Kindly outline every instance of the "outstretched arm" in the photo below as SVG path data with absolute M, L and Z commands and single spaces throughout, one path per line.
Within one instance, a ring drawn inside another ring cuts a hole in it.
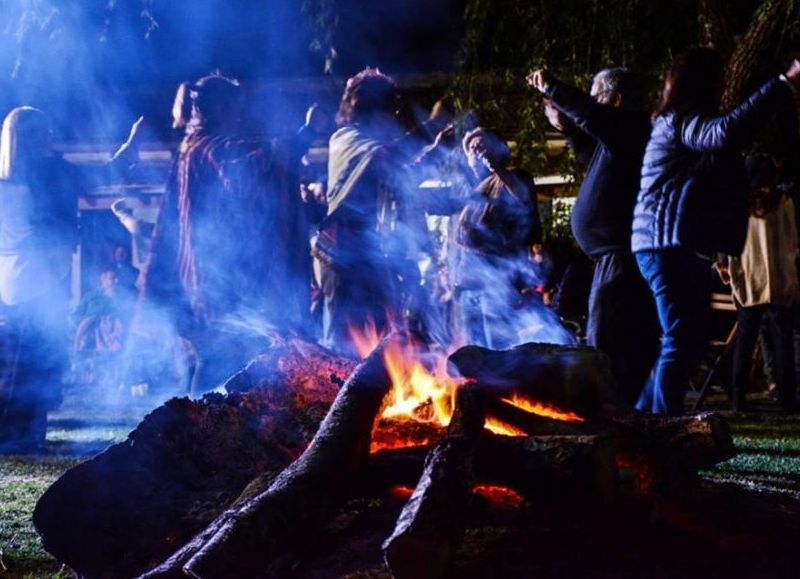
M 618 121 L 618 112 L 614 107 L 596 102 L 592 97 L 576 88 L 561 82 L 545 69 L 532 72 L 527 78 L 528 84 L 546 96 L 558 110 L 562 113 L 579 129 L 598 141 L 609 147 L 614 145 L 620 136 Z
M 681 126 L 681 140 L 685 146 L 696 151 L 716 151 L 730 147 L 743 145 L 765 118 L 772 114 L 775 109 L 783 110 L 785 114 L 795 114 L 790 106 L 792 102 L 791 96 L 800 84 L 800 61 L 795 60 L 788 71 L 780 79 L 776 78 L 763 85 L 742 103 L 725 115 L 714 117 L 709 117 L 697 114 L 685 117 Z

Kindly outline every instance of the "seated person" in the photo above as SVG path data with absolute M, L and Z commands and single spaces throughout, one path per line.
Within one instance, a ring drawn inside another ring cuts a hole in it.
M 118 382 L 121 356 L 134 302 L 132 292 L 120 291 L 115 271 L 109 267 L 100 274 L 98 287 L 84 295 L 72 315 L 75 326 L 75 335 L 73 343 L 73 366 L 77 376 L 77 381 L 84 384 L 97 383 L 103 385 L 109 381 Z

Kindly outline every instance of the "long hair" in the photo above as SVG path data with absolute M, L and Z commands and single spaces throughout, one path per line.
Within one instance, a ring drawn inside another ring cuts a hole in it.
M 192 101 L 190 94 L 192 83 L 188 82 L 182 82 L 179 86 L 173 102 L 172 113 L 173 121 L 172 128 L 184 130 L 191 120 L 192 106 Z
M 719 108 L 723 85 L 723 58 L 717 51 L 707 47 L 693 47 L 680 54 L 674 59 L 666 78 L 660 101 L 653 116 L 659 116 L 669 111 L 685 107 L 692 107 L 700 110 L 716 112 Z
M 185 129 L 189 134 L 201 127 L 208 128 L 215 128 L 225 122 L 226 116 L 236 109 L 242 98 L 242 91 L 239 82 L 235 79 L 223 76 L 218 72 L 204 77 L 193 83 L 184 82 L 179 85 L 172 107 L 173 129 Z
M 33 166 L 48 154 L 45 149 L 51 130 L 49 119 L 39 110 L 29 106 L 23 106 L 14 109 L 5 117 L 0 134 L 0 180 L 18 181 L 26 179 Z
M 393 113 L 397 105 L 397 89 L 393 80 L 378 69 L 369 67 L 348 79 L 335 120 L 339 126 L 362 123 L 382 113 L 389 114 Z

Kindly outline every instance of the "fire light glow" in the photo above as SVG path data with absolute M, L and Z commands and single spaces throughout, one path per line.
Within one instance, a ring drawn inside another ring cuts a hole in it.
M 447 359 L 443 353 L 422 355 L 418 346 L 410 339 L 407 343 L 390 342 L 385 345 L 384 363 L 392 384 L 392 388 L 380 418 L 395 421 L 414 421 L 444 428 L 448 425 L 453 413 L 457 388 L 467 380 L 462 378 L 454 378 L 447 373 Z M 571 412 L 562 411 L 552 406 L 529 400 L 519 394 L 502 400 L 527 412 L 562 421 L 584 421 L 581 417 Z M 363 328 L 350 328 L 351 340 L 362 359 L 373 351 L 382 337 L 373 323 Z M 484 428 L 496 434 L 507 436 L 526 436 L 525 431 L 492 417 L 487 417 Z M 372 452 L 387 448 L 400 448 L 419 445 L 420 441 L 398 439 L 373 441 Z
M 561 410 L 553 406 L 530 400 L 514 393 L 510 398 L 501 398 L 502 401 L 530 413 L 555 420 L 573 422 L 583 422 L 586 420 L 573 412 Z
M 388 418 L 410 417 L 421 422 L 432 422 L 442 426 L 448 426 L 454 407 L 454 398 L 457 387 L 463 380 L 451 378 L 446 371 L 446 359 L 442 356 L 437 356 L 435 369 L 431 372 L 422 364 L 417 353 L 412 346 L 407 348 L 391 343 L 385 350 L 384 361 L 393 386 L 388 405 L 384 410 L 382 416 Z
M 421 422 L 433 423 L 444 427 L 448 425 L 453 412 L 455 391 L 464 380 L 448 376 L 446 369 L 447 361 L 444 355 L 432 356 L 431 369 L 423 363 L 419 350 L 411 341 L 406 345 L 393 342 L 386 345 L 384 353 L 384 362 L 393 387 L 381 416 L 390 419 L 401 419 L 408 418 Z M 351 329 L 352 340 L 359 354 L 364 357 L 372 351 L 381 339 L 373 324 L 362 331 Z
M 504 510 L 518 510 L 524 505 L 524 498 L 514 490 L 504 486 L 480 484 L 474 487 L 472 491 L 475 495 L 482 497 L 495 507 Z
M 507 424 L 493 417 L 486 417 L 485 428 L 495 434 L 506 436 L 526 436 L 527 433 L 509 424 Z

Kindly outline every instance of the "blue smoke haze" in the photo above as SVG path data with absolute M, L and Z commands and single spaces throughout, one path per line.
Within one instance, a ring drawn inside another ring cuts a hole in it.
M 332 41 L 338 52 L 332 76 L 323 76 L 324 55 L 308 51 L 313 35 L 298 0 L 204 0 L 196 2 L 165 0 L 6 0 L 0 2 L 0 112 L 4 115 L 14 107 L 25 104 L 36 106 L 49 115 L 57 128 L 59 151 L 74 154 L 83 150 L 106 154 L 124 139 L 132 122 L 142 114 L 146 119 L 145 149 L 173 153 L 181 135 L 170 129 L 172 101 L 179 82 L 195 80 L 215 69 L 243 81 L 247 106 L 243 114 L 247 131 L 265 137 L 286 137 L 301 125 L 306 108 L 315 100 L 334 111 L 346 76 L 367 65 L 380 66 L 387 74 L 451 69 L 457 48 L 464 0 L 417 0 L 367 3 L 359 0 L 339 1 L 340 22 Z M 520 342 L 532 339 L 565 343 L 571 340 L 549 311 L 510 311 L 499 314 L 518 333 Z M 145 349 L 124 351 L 123 367 L 128 368 L 159 349 L 153 343 L 175 341 L 174 330 L 156 310 L 143 317 L 139 331 L 153 339 Z M 92 234 L 93 240 L 127 244 L 130 239 L 113 216 L 91 216 L 84 214 L 84 235 Z M 229 323 L 260 341 L 272 331 L 267 322 L 249 312 L 238 312 Z M 161 161 L 152 172 L 137 176 L 155 184 L 164 184 L 169 163 Z M 427 231 L 408 232 L 407 246 L 425 248 Z M 239 236 L 236 227 L 207 232 L 207 236 Z M 419 122 L 428 113 L 413 107 L 410 116 Z M 176 387 L 186 387 L 179 381 L 185 370 L 177 369 Z M 511 288 L 496 285 L 497 292 L 507 293 Z M 167 347 L 159 352 L 168 360 Z

